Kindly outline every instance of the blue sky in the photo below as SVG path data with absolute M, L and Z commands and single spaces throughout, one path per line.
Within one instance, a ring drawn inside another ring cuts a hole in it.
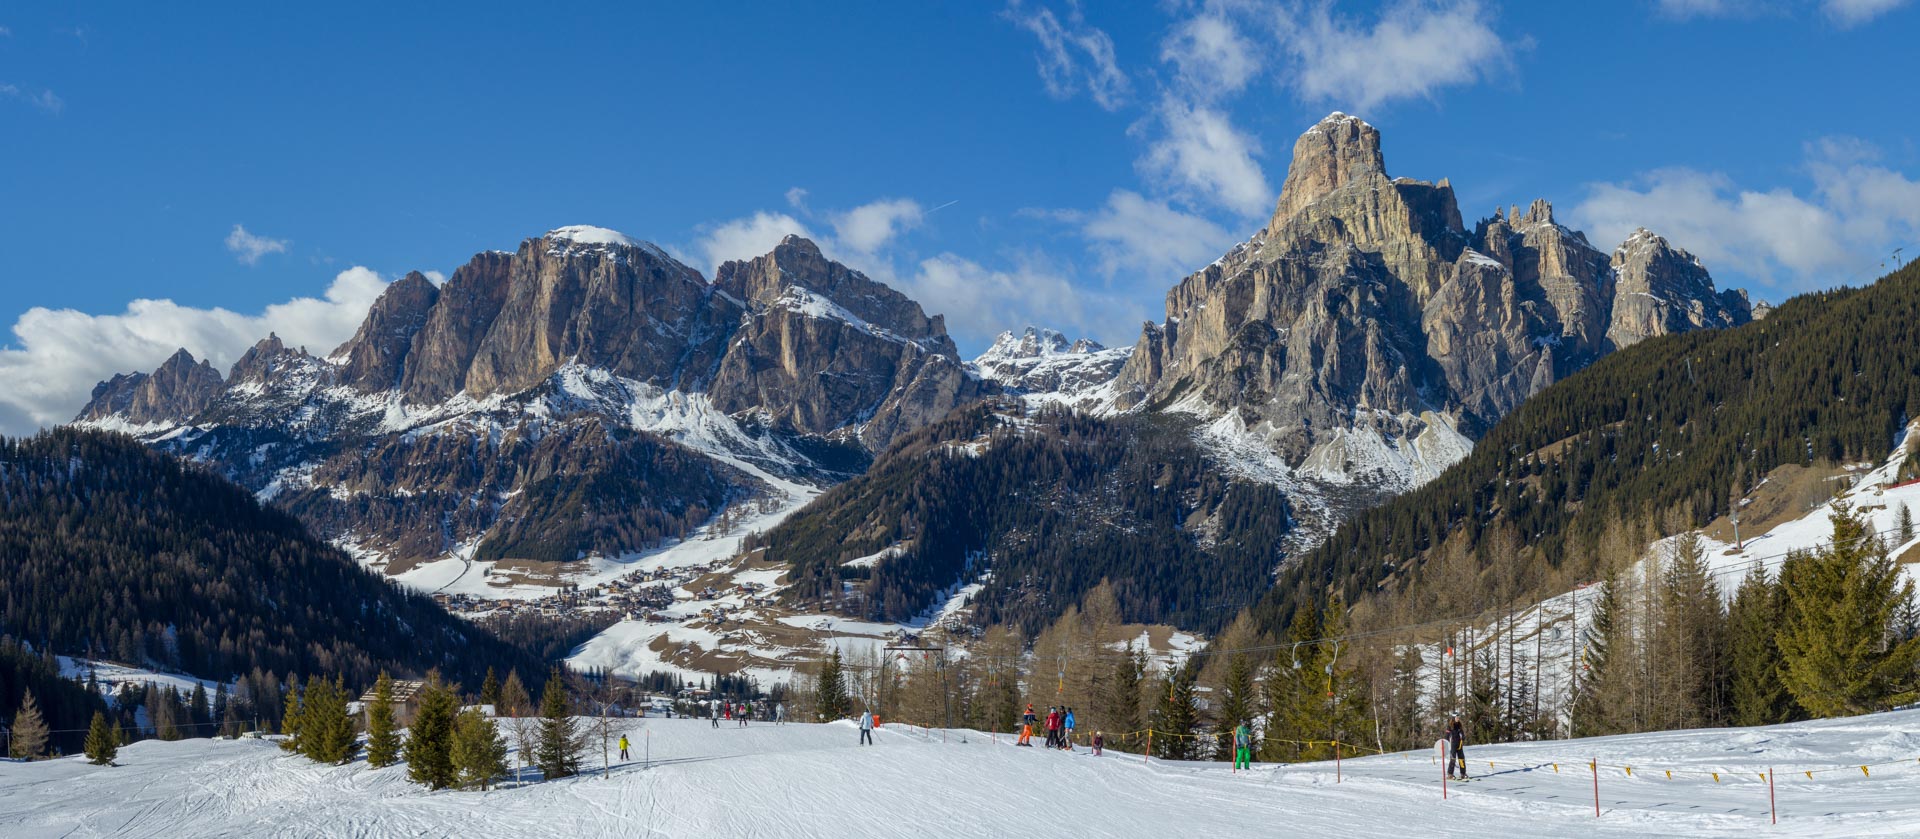
M 18 432 L 69 417 L 95 381 L 116 370 L 150 369 L 180 344 L 224 366 L 269 328 L 321 352 L 348 335 L 381 285 L 410 269 L 447 274 L 469 257 L 566 224 L 599 224 L 659 243 L 707 273 L 717 260 L 760 253 L 784 232 L 806 231 L 833 255 L 904 289 L 947 319 L 964 352 L 978 351 L 996 331 L 1030 322 L 1129 343 L 1170 286 L 1258 228 L 1272 210 L 1294 137 L 1332 109 L 1358 114 L 1382 129 L 1391 174 L 1453 181 L 1469 223 L 1499 206 L 1543 197 L 1605 250 L 1641 223 L 1700 255 L 1719 280 L 1776 301 L 1798 290 L 1871 280 L 1894 246 L 1920 256 L 1920 129 L 1913 108 L 1920 7 L 1906 0 L 1654 0 L 1592 4 L 1433 0 L 1384 4 L 1244 0 L 1123 4 L 1019 3 L 581 4 L 556 14 L 528 4 L 468 4 L 431 13 L 389 3 L 288 10 L 280 4 L 27 4 L 0 9 L 0 319 L 0 431 Z

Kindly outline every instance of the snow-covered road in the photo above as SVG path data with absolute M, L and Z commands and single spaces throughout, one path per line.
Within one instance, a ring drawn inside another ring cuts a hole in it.
M 143 742 L 123 748 L 119 767 L 97 768 L 77 758 L 31 764 L 0 763 L 0 834 L 10 837 L 389 836 L 538 837 L 900 837 L 1062 836 L 1165 837 L 1257 835 L 1402 836 L 1734 835 L 1754 831 L 1801 836 L 1911 835 L 1920 831 L 1920 711 L 1757 729 L 1712 730 L 1469 748 L 1475 778 L 1442 801 L 1437 767 L 1427 752 L 1372 757 L 1331 765 L 1263 766 L 1235 775 L 1222 764 L 1165 763 L 1112 752 L 1101 758 L 991 743 L 987 737 L 887 729 L 873 748 L 860 748 L 850 723 L 713 729 L 702 720 L 635 720 L 634 761 L 615 766 L 610 780 L 592 776 L 486 792 L 428 792 L 405 781 L 404 768 L 321 767 L 260 741 Z M 1781 822 L 1770 826 L 1764 770 L 1775 766 Z M 1595 818 L 1589 758 L 1599 760 L 1602 817 Z M 639 761 L 650 738 L 653 766 Z M 1831 766 L 1809 780 L 1800 771 Z

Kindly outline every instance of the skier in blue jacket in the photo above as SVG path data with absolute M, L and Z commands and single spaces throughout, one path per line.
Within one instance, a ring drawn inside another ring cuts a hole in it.
M 1073 750 L 1073 737 L 1075 726 L 1075 718 L 1073 710 L 1069 706 L 1065 712 L 1063 720 L 1064 737 L 1062 747 L 1069 751 Z

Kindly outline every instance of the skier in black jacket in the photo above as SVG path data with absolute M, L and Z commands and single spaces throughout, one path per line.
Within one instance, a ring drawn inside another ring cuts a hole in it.
M 1448 768 L 1450 777 L 1455 775 L 1453 771 L 1457 769 L 1457 778 L 1461 780 L 1467 780 L 1466 760 L 1464 754 L 1464 733 L 1462 723 L 1458 716 L 1454 716 L 1447 730 L 1446 736 L 1451 752 L 1451 761 Z

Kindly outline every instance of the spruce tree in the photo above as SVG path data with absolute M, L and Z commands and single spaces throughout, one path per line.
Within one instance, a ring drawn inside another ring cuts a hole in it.
M 1726 655 L 1730 672 L 1730 723 L 1739 726 L 1767 725 L 1789 721 L 1792 714 L 1792 702 L 1781 680 L 1779 650 L 1776 642 L 1781 598 L 1780 590 L 1769 578 L 1764 568 L 1757 564 L 1743 580 L 1737 591 L 1729 613 Z
M 119 741 L 117 729 L 107 718 L 104 712 L 96 711 L 93 716 L 83 748 L 88 761 L 95 765 L 110 765 L 117 755 Z
M 580 753 L 583 747 L 583 739 L 572 716 L 572 709 L 564 685 L 563 675 L 558 668 L 554 668 L 547 679 L 541 702 L 541 719 L 539 742 L 537 749 L 537 762 L 547 780 L 570 776 L 577 773 Z
M 850 703 L 845 688 L 842 655 L 836 646 L 822 664 L 818 684 L 816 703 L 820 721 L 826 722 L 840 719 L 850 715 Z
M 1214 726 L 1216 737 L 1215 760 L 1231 760 L 1233 756 L 1235 730 L 1243 723 L 1251 725 L 1255 702 L 1252 667 L 1245 654 L 1233 654 L 1229 659 L 1221 687 L 1221 699 Z
M 49 729 L 39 709 L 38 703 L 31 690 L 26 691 L 12 723 L 10 755 L 18 759 L 36 759 L 44 754 L 50 734 Z
M 455 721 L 450 756 L 460 787 L 486 789 L 493 780 L 506 774 L 508 770 L 506 762 L 508 751 L 506 740 L 500 735 L 494 722 L 476 707 L 460 711 Z
M 409 779 L 434 789 L 442 789 L 454 785 L 459 780 L 451 758 L 453 730 L 458 703 L 453 690 L 440 682 L 437 671 L 429 674 L 417 697 L 418 710 L 403 746 L 403 753 L 408 766 Z
M 187 704 L 189 724 L 187 735 L 194 737 L 206 737 L 211 735 L 213 717 L 204 685 L 196 681 Z
M 367 758 L 370 766 L 377 768 L 393 765 L 398 760 L 401 744 L 395 721 L 393 702 L 393 681 L 386 672 L 382 671 L 375 684 L 374 699 L 367 707 Z
M 347 713 L 345 688 L 339 676 L 331 681 L 314 677 L 309 678 L 302 711 L 302 752 L 319 763 L 340 764 L 350 761 L 355 755 L 356 734 L 352 719 Z
M 1726 621 L 1720 591 L 1707 564 L 1704 546 L 1697 532 L 1689 530 L 1677 535 L 1663 581 L 1659 653 L 1660 695 L 1654 706 L 1663 710 L 1654 727 L 1661 729 L 1687 728 L 1722 724 L 1727 714 L 1727 671 L 1724 661 Z
M 1916 530 L 1913 515 L 1909 506 L 1903 502 L 1900 507 L 1897 519 L 1897 530 L 1900 544 L 1904 545 L 1913 541 L 1916 537 Z
M 1320 685 L 1317 651 L 1322 630 L 1321 613 L 1316 603 L 1307 600 L 1295 611 L 1286 637 L 1287 645 L 1277 649 L 1265 686 L 1269 714 L 1260 748 L 1260 759 L 1269 762 L 1290 762 L 1308 759 L 1304 743 L 1323 736 L 1326 729 L 1325 712 L 1327 708 Z
M 1194 703 L 1194 689 L 1198 669 L 1191 666 L 1177 665 L 1161 680 L 1158 700 L 1151 725 L 1153 731 L 1155 754 L 1163 758 L 1180 760 L 1189 759 L 1193 754 L 1192 735 L 1198 723 L 1198 713 Z
M 501 684 L 496 675 L 494 668 L 489 667 L 484 678 L 480 695 L 480 703 L 494 708 L 495 713 L 499 713 L 502 696 Z
M 1866 520 L 1844 504 L 1835 504 L 1833 542 L 1823 549 L 1790 557 L 1782 568 L 1781 585 L 1786 595 L 1779 643 L 1783 665 L 1783 682 L 1798 704 L 1817 718 L 1865 713 L 1912 701 L 1915 694 L 1915 661 L 1920 655 L 1920 639 L 1894 640 L 1892 624 L 1902 603 L 1913 596 L 1913 583 L 1904 580 L 1883 542 L 1873 535 Z
M 1114 734 L 1127 734 L 1144 728 L 1141 717 L 1141 704 L 1142 692 L 1147 680 L 1146 659 L 1143 651 L 1137 651 L 1129 641 L 1124 652 L 1115 663 L 1115 672 L 1106 684 L 1106 696 L 1102 716 L 1112 728 Z
M 1583 632 L 1583 651 L 1579 687 L 1571 711 L 1574 735 L 1583 737 L 1620 733 L 1638 730 L 1633 723 L 1639 672 L 1633 654 L 1633 626 L 1627 601 L 1628 593 L 1623 576 L 1617 570 L 1608 575 L 1601 587 L 1600 597 L 1594 604 L 1593 617 Z

